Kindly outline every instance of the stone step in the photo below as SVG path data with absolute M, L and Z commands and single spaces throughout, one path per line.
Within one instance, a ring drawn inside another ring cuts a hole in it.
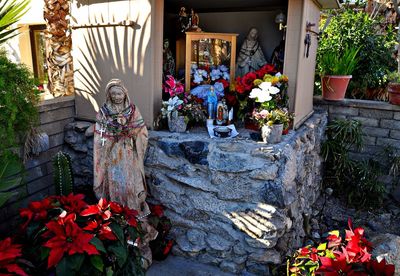
M 147 270 L 146 276 L 233 276 L 234 274 L 229 273 L 221 271 L 218 267 L 202 264 L 182 257 L 174 256 L 169 256 L 167 259 L 161 262 L 154 261 L 152 265 L 148 271 Z

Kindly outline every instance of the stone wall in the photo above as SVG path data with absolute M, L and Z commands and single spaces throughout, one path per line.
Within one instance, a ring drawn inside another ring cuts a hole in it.
M 350 155 L 353 159 L 360 160 L 367 160 L 372 159 L 383 163 L 387 162 L 387 154 L 384 150 L 388 146 L 396 151 L 400 151 L 400 106 L 393 105 L 385 102 L 351 99 L 347 99 L 337 102 L 329 101 L 325 101 L 320 97 L 314 97 L 314 103 L 317 108 L 327 111 L 329 120 L 340 119 L 352 119 L 360 121 L 362 125 L 363 137 L 364 145 L 360 151 L 353 151 Z M 386 184 L 388 189 L 391 189 L 392 182 L 392 177 L 388 176 L 381 177 L 381 180 Z
M 74 101 L 74 97 L 65 97 L 52 100 L 45 101 L 39 104 L 40 122 L 40 131 L 47 135 L 43 135 L 48 139 L 45 144 L 44 148 L 39 150 L 38 155 L 34 155 L 25 162 L 26 172 L 23 184 L 14 190 L 19 194 L 9 200 L 7 204 L 0 210 L 0 233 L 5 233 L 10 231 L 20 208 L 27 206 L 30 201 L 38 200 L 50 194 L 54 194 L 53 179 L 52 171 L 53 171 L 51 159 L 57 152 L 61 150 L 64 143 L 64 126 L 74 120 L 75 112 Z
M 303 216 L 312 212 L 311 207 L 319 195 L 321 186 L 321 160 L 319 153 L 327 121 L 326 113 L 315 113 L 305 124 L 296 131 L 291 131 L 279 145 L 269 145 L 255 142 L 247 138 L 246 133 L 241 131 L 241 137 L 231 140 L 219 140 L 211 139 L 204 133 L 177 134 L 168 132 L 150 132 L 149 148 L 145 163 L 149 188 L 153 200 L 167 206 L 166 214 L 173 223 L 172 235 L 178 244 L 173 249 L 174 254 L 194 258 L 200 262 L 218 265 L 221 269 L 235 273 L 246 271 L 260 275 L 268 275 L 269 264 L 279 264 L 291 249 L 301 247 L 305 234 L 303 227 Z
M 269 269 L 268 264 L 280 264 L 285 254 L 302 245 L 305 234 L 303 227 L 304 215 L 312 212 L 311 208 L 320 193 L 321 183 L 321 160 L 319 153 L 327 122 L 327 112 L 320 112 L 313 115 L 301 128 L 286 135 L 281 143 L 276 145 L 268 145 L 251 140 L 247 131 L 240 130 L 240 137 L 233 139 L 210 139 L 204 130 L 193 130 L 189 133 L 175 133 L 156 131 L 149 131 L 149 145 L 145 161 L 146 176 L 150 194 L 149 200 L 155 203 L 160 203 L 166 207 L 166 214 L 171 220 L 173 225 L 172 236 L 177 242 L 173 250 L 173 254 L 194 258 L 200 262 L 216 265 L 226 271 L 237 273 L 247 270 L 258 275 L 267 275 Z M 93 124 L 88 122 L 73 122 L 65 126 L 65 143 L 64 150 L 72 155 L 74 176 L 77 184 L 92 187 L 93 177 Z

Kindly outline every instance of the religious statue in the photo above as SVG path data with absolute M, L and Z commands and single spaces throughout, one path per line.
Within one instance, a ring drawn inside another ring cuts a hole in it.
M 245 40 L 242 45 L 238 56 L 236 68 L 236 76 L 242 76 L 249 72 L 255 71 L 259 69 L 267 63 L 267 62 L 262 51 L 260 43 L 258 41 L 258 30 L 254 27 L 250 29 L 250 30 Z
M 94 137 L 94 191 L 97 197 L 115 201 L 139 212 L 138 218 L 146 234 L 138 246 L 144 258 L 143 266 L 146 268 L 151 264 L 152 260 L 151 251 L 148 243 L 156 238 L 157 232 L 147 221 L 146 217 L 151 213 L 146 202 L 147 190 L 145 181 L 144 166 L 144 160 L 147 144 L 148 132 L 138 108 L 130 101 L 127 90 L 121 80 L 117 79 L 112 79 L 107 85 L 105 90 L 106 94 L 106 101 L 97 114 Z
M 190 16 L 191 20 L 190 19 L 191 26 L 189 28 L 190 31 L 200 32 L 202 31 L 200 27 L 199 29 L 199 15 L 197 13 L 196 14 L 192 8 Z
M 168 39 L 164 39 L 163 48 L 163 71 L 164 77 L 168 76 L 169 75 L 174 76 L 175 74 L 175 61 L 171 50 L 169 47 L 169 41 Z

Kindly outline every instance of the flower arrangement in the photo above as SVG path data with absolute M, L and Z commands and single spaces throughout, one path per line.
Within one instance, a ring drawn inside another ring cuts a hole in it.
M 224 89 L 227 89 L 229 86 L 230 77 L 229 68 L 224 65 L 199 67 L 195 64 L 192 64 L 191 69 L 191 77 L 192 87 L 195 87 L 199 85 L 206 84 L 213 84 L 220 83 Z
M 61 275 L 101 275 L 117 273 L 124 274 L 145 275 L 142 267 L 143 259 L 137 245 L 145 234 L 141 227 L 141 223 L 137 218 L 138 212 L 114 202 L 102 199 L 96 204 L 90 205 L 85 202 L 82 194 L 70 194 L 66 196 L 51 196 L 40 201 L 32 202 L 25 208 L 20 210 L 20 217 L 25 221 L 21 226 L 21 234 L 16 237 L 23 247 L 14 245 L 13 256 L 17 257 L 21 256 L 21 247 L 23 256 L 30 264 L 26 271 L 27 274 L 42 275 L 54 274 Z M 9 239 L 0 243 L 0 256 L 3 256 L 1 244 L 5 243 L 10 244 Z M 12 266 L 13 272 L 17 272 L 17 266 Z M 6 266 L 5 269 L 9 271 L 10 266 Z M 8 260 L 6 264 L 12 264 Z
M 298 250 L 294 255 L 292 259 L 288 261 L 288 275 L 292 276 L 305 275 L 383 275 L 390 276 L 394 275 L 395 268 L 394 265 L 387 264 L 385 260 L 379 262 L 371 257 L 372 245 L 364 236 L 364 228 L 359 228 L 353 229 L 351 220 L 349 218 L 348 225 L 349 229 L 345 231 L 345 239 L 341 237 L 339 231 L 331 231 L 327 238 L 327 242 L 320 244 L 316 247 L 307 246 Z
M 26 276 L 28 275 L 21 266 L 22 263 L 20 258 L 22 255 L 22 245 L 13 243 L 10 237 L 0 241 L 0 275 L 15 275 Z
M 169 75 L 168 75 L 163 83 L 163 92 L 167 94 L 171 97 L 176 97 L 174 96 L 180 95 L 184 93 L 184 86 L 180 81 L 176 80 L 173 76 Z
M 283 128 L 286 129 L 289 125 L 290 120 L 294 117 L 292 115 L 287 109 L 283 108 L 285 109 L 276 109 L 269 111 L 266 109 L 261 109 L 260 111 L 254 110 L 252 116 L 256 122 L 257 122 L 260 127 L 266 125 L 270 126 L 278 124 L 283 124 Z
M 246 115 L 250 116 L 255 107 L 262 105 L 269 111 L 277 107 L 287 107 L 288 102 L 287 89 L 288 78 L 277 71 L 274 66 L 275 65 L 267 64 L 257 71 L 248 73 L 242 77 L 237 77 L 230 89 L 231 91 L 224 96 L 230 106 L 237 106 L 237 115 L 240 119 L 244 119 Z

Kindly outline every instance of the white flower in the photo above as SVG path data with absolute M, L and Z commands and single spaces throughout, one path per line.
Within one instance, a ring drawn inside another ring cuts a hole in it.
M 280 92 L 280 90 L 276 87 L 272 86 L 272 83 L 270 82 L 262 82 L 259 86 L 262 90 L 268 92 L 270 94 L 274 95 Z
M 257 102 L 264 103 L 262 102 L 266 102 L 272 100 L 272 98 L 269 93 L 268 91 L 263 90 L 259 88 L 253 88 L 249 96 L 251 98 L 256 98 Z

